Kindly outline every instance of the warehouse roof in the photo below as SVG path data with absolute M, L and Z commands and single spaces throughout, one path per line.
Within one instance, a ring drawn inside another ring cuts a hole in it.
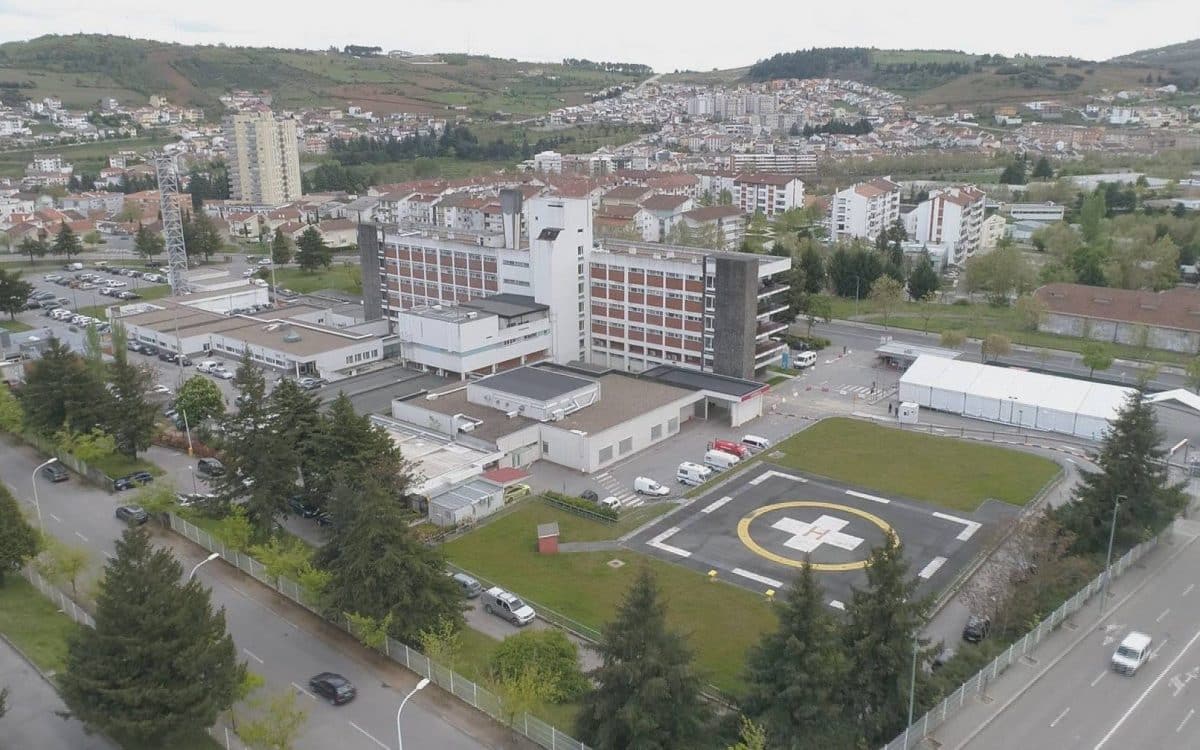
M 512 369 L 475 381 L 472 385 L 496 390 L 527 398 L 543 401 L 551 400 L 592 385 L 593 381 L 540 367 L 525 366 Z

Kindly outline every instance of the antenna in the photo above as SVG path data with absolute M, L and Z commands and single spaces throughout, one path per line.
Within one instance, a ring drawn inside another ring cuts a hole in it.
M 164 241 L 168 262 L 168 279 L 173 295 L 181 295 L 190 292 L 187 277 L 188 266 L 181 214 L 178 203 L 179 192 L 179 178 L 174 156 L 164 151 L 158 151 L 153 156 L 160 195 L 160 211 L 162 219 Z

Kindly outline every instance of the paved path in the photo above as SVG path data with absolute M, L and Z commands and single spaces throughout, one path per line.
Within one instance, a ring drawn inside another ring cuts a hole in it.
M 66 706 L 51 684 L 6 640 L 0 639 L 0 688 L 8 686 L 7 713 L 0 720 L 0 747 L 13 749 L 64 750 L 119 750 L 117 746 L 101 736 L 87 733 L 82 723 L 69 716 Z

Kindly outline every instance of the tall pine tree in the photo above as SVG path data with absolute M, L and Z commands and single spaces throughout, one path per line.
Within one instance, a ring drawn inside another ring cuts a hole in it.
M 1162 438 L 1153 409 L 1140 389 L 1130 395 L 1105 435 L 1096 463 L 1101 471 L 1080 470 L 1081 480 L 1074 492 L 1074 501 L 1055 508 L 1054 515 L 1062 526 L 1075 535 L 1073 551 L 1084 554 L 1105 553 L 1113 519 L 1113 509 L 1116 498 L 1122 496 L 1116 521 L 1113 553 L 1118 554 L 1161 531 L 1187 504 L 1181 485 L 1170 485 L 1165 450 L 1159 446 Z
M 381 621 L 391 613 L 389 635 L 408 643 L 416 643 L 418 634 L 449 620 L 457 629 L 463 622 L 461 591 L 445 573 L 445 560 L 439 548 L 427 546 L 410 530 L 402 508 L 387 487 L 370 481 L 359 489 L 358 512 L 347 518 L 338 516 L 331 539 L 317 552 L 316 563 L 331 574 L 325 603 L 332 615 L 340 617 L 347 614 L 364 615 Z
M 329 406 L 314 436 L 305 467 L 306 490 L 313 498 L 328 498 L 334 515 L 345 518 L 355 511 L 353 505 L 357 498 L 355 489 L 360 482 L 370 481 L 382 487 L 388 487 L 397 501 L 410 485 L 413 467 L 403 458 L 388 434 L 370 421 L 369 416 L 356 414 L 349 398 L 342 392 Z
M 765 728 L 772 747 L 799 750 L 810 748 L 834 749 L 854 746 L 839 704 L 839 687 L 845 678 L 847 662 L 842 650 L 838 625 L 824 602 L 823 591 L 807 563 L 789 590 L 786 601 L 778 612 L 779 626 L 776 631 L 764 634 L 760 642 L 749 652 L 747 660 L 748 690 L 741 704 L 742 711 Z
M 596 684 L 583 698 L 576 725 L 581 739 L 597 750 L 669 750 L 702 746 L 705 735 L 708 710 L 701 697 L 701 682 L 692 666 L 693 655 L 682 635 L 667 629 L 666 608 L 652 573 L 644 567 L 628 591 L 614 619 L 605 625 L 597 650 L 604 663 L 590 674 Z
M 38 534 L 25 519 L 15 499 L 4 484 L 0 484 L 0 587 L 5 583 L 5 575 L 22 567 L 27 560 L 38 553 Z
M 924 602 L 914 598 L 918 581 L 908 577 L 908 567 L 903 558 L 903 547 L 894 535 L 890 535 L 884 545 L 872 550 L 866 570 L 867 588 L 853 591 L 842 632 L 844 649 L 849 661 L 849 668 L 842 686 L 842 704 L 849 720 L 869 745 L 874 746 L 888 741 L 905 727 L 909 702 L 909 689 L 914 650 L 923 622 Z M 918 697 L 925 691 L 928 679 L 922 667 L 930 655 L 923 648 L 918 657 L 916 680 Z
M 156 413 L 146 399 L 153 380 L 151 369 L 129 362 L 125 347 L 114 348 L 114 360 L 109 367 L 109 379 L 111 399 L 105 422 L 107 432 L 112 435 L 120 453 L 133 457 L 149 447 L 155 430 Z
M 69 644 L 66 670 L 61 676 L 62 693 L 69 707 L 83 721 L 101 729 L 122 744 L 149 747 L 176 747 L 179 738 L 208 728 L 232 704 L 245 667 L 237 662 L 234 644 L 226 629 L 223 611 L 213 611 L 208 591 L 197 580 L 181 584 L 182 566 L 168 551 L 153 548 L 144 528 L 130 528 L 116 544 L 116 556 L 107 564 L 95 615 L 95 629 L 82 628 Z

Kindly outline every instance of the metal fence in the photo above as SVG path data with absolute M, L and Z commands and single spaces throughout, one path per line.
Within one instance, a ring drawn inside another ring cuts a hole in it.
M 1114 578 L 1119 576 L 1159 543 L 1160 536 L 1149 540 L 1130 550 L 1107 570 L 1101 573 L 1023 637 L 1010 645 L 1006 650 L 931 709 L 883 748 L 883 750 L 906 750 L 917 745 L 962 707 L 970 697 L 983 695 L 988 685 L 1016 661 L 1031 651 L 1069 617 L 1083 607 L 1091 597 L 1102 589 L 1107 575 Z M 1169 529 L 1162 534 L 1170 534 Z
M 60 610 L 74 621 L 92 628 L 96 627 L 92 615 L 77 604 L 68 596 L 44 578 L 30 566 L 25 566 L 21 571 L 22 575 L 44 596 L 56 605 Z
M 513 717 L 504 712 L 502 701 L 488 689 L 431 660 L 420 652 L 388 637 L 381 650 L 394 661 L 430 680 L 455 697 L 514 729 L 541 746 L 550 750 L 587 750 L 587 746 L 527 712 Z M 232 549 L 207 532 L 173 513 L 168 513 L 170 528 L 210 551 L 219 553 L 225 560 L 293 601 L 341 628 L 351 635 L 357 637 L 349 620 L 327 618 L 314 604 L 307 601 L 303 587 L 287 578 L 269 576 L 265 566 L 242 552 Z
M 16 435 L 45 455 L 55 457 L 60 462 L 89 481 L 107 491 L 113 491 L 114 485 L 114 480 L 104 472 L 92 466 L 74 455 L 61 450 L 51 441 L 31 433 L 25 433 Z

